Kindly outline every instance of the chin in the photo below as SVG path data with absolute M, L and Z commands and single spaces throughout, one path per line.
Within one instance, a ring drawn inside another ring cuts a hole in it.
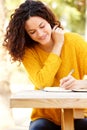
M 52 41 L 48 39 L 49 40 L 45 40 L 45 41 L 41 43 L 44 45 L 46 45 L 50 43 Z
M 51 42 L 51 38 L 47 38 L 47 39 L 39 41 L 40 44 L 42 45 L 46 45 L 50 43 Z
M 44 46 L 50 43 L 48 42 L 41 42 L 43 43 L 39 43 Z

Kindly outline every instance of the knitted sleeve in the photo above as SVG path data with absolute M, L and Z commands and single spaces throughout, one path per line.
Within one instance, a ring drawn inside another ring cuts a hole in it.
M 32 51 L 27 51 L 23 59 L 23 64 L 29 76 L 29 77 L 34 85 L 35 85 L 37 89 L 46 87 L 47 86 L 52 86 L 52 84 L 54 80 L 54 78 L 60 66 L 61 62 L 60 56 L 59 58 L 57 55 L 56 55 L 52 53 L 49 54 L 45 62 L 44 61 L 44 65 L 42 66 L 39 60 L 39 58 L 37 58 L 35 53 L 33 52 L 32 54 Z

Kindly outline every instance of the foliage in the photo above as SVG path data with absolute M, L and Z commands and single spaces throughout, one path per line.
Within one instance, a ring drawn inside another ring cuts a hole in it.
M 83 35 L 84 35 L 85 31 L 85 18 L 86 20 L 85 15 L 86 6 L 85 4 L 85 0 L 54 0 L 56 1 L 50 0 L 43 0 L 47 3 L 48 3 L 55 13 L 57 15 L 58 19 L 59 20 L 61 21 L 66 30 L 67 30 L 79 33 Z
M 86 10 L 85 4 L 85 0 L 54 0 L 56 1 L 50 0 L 40 0 L 44 2 L 50 6 L 50 7 L 54 12 L 58 18 L 58 20 L 60 20 L 66 30 L 67 30 L 79 33 L 83 35 L 84 35 L 85 31 L 85 8 Z M 7 11 L 7 17 L 10 17 L 11 14 L 17 6 L 21 3 L 25 1 L 26 0 L 5 0 L 5 3 Z
M 14 12 L 15 8 L 17 8 L 21 3 L 25 1 L 26 0 L 5 0 L 5 4 L 6 14 L 7 17 L 5 18 L 10 19 L 11 14 Z

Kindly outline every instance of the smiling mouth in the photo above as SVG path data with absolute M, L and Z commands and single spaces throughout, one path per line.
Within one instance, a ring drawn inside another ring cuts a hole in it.
M 43 35 L 45 36 L 42 36 L 38 39 L 42 40 L 45 40 L 47 36 L 48 35 Z

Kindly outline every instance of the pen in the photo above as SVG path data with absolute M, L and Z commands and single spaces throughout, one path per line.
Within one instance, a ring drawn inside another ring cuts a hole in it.
M 68 76 L 72 75 L 74 71 L 74 69 L 73 69 L 69 72 Z
M 72 75 L 74 71 L 74 69 L 72 69 L 68 74 L 68 76 Z M 61 82 L 59 86 L 62 88 L 62 87 L 61 83 L 62 84 Z

